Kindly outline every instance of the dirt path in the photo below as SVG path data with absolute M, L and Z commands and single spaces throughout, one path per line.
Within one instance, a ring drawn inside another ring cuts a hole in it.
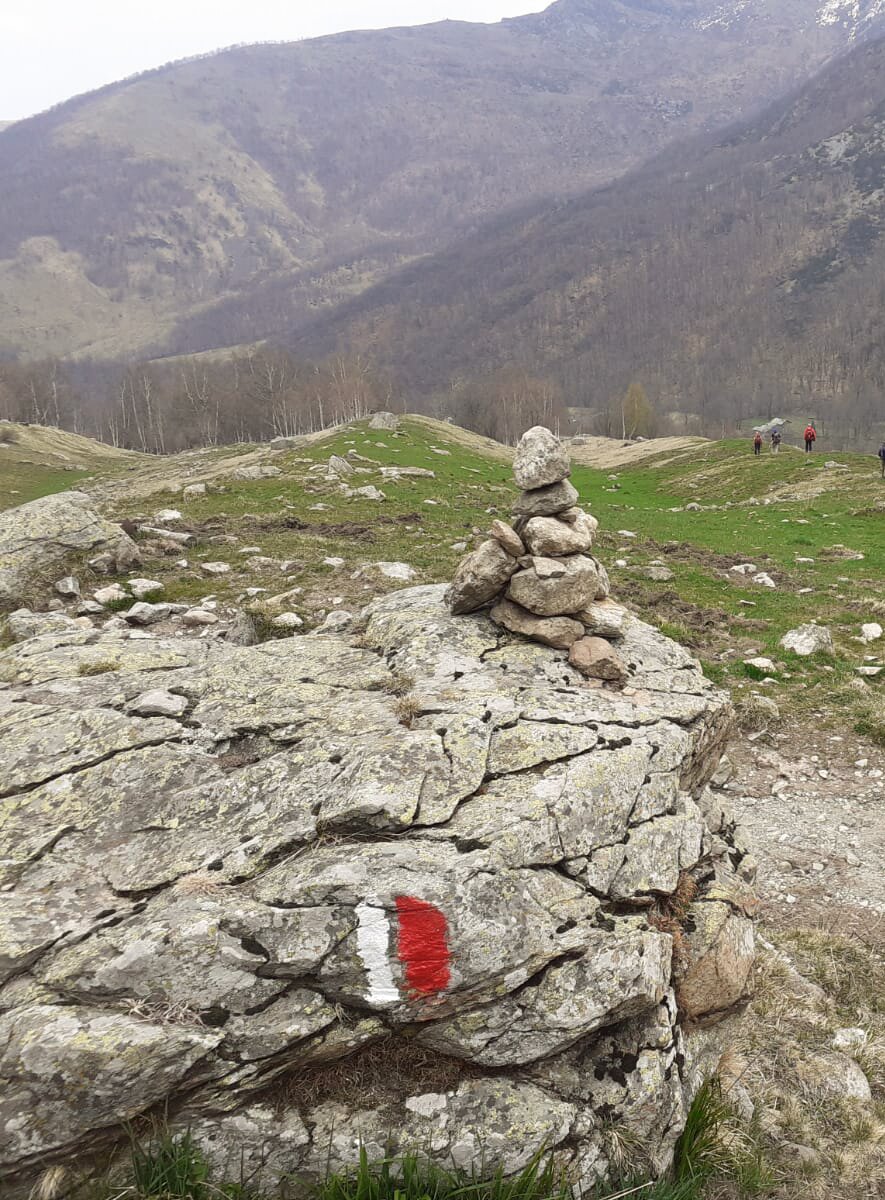
M 698 446 L 707 445 L 707 439 L 691 436 L 667 437 L 627 443 L 620 439 L 588 436 L 581 436 L 567 441 L 573 461 L 578 464 L 598 469 L 616 469 L 636 465 L 650 458 L 666 454 L 678 454 Z M 662 460 L 658 465 L 664 465 L 666 460 Z
M 738 772 L 727 788 L 735 814 L 746 829 L 759 863 L 758 887 L 766 922 L 787 926 L 809 925 L 859 933 L 866 941 L 885 945 L 885 755 L 882 748 L 849 732 L 838 734 L 806 728 L 789 728 L 751 742 L 745 736 L 731 746 L 728 755 Z

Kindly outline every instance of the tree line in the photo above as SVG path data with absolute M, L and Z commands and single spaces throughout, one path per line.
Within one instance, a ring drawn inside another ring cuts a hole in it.
M 226 358 L 196 357 L 125 365 L 93 362 L 66 363 L 53 359 L 32 362 L 0 361 L 0 417 L 15 421 L 57 426 L 126 449 L 162 454 L 195 447 L 269 440 L 274 437 L 304 434 L 361 417 L 395 403 L 391 382 L 359 356 L 337 355 L 318 363 L 297 358 L 286 351 L 272 347 L 246 351 Z
M 366 357 L 335 355 L 315 363 L 277 347 L 259 347 L 221 358 L 200 355 L 126 365 L 91 361 L 0 361 L 0 419 L 58 427 L 122 448 L 157 454 L 218 445 L 267 441 L 278 436 L 297 436 L 362 418 L 377 410 L 418 411 L 454 423 L 504 443 L 514 445 L 526 428 L 541 423 L 564 435 L 571 432 L 571 417 L 556 384 L 516 368 L 506 368 L 452 386 L 445 393 L 414 399 Z M 607 408 L 599 432 L 618 431 L 624 418 L 627 435 L 651 433 L 650 409 L 640 388 L 640 399 Z

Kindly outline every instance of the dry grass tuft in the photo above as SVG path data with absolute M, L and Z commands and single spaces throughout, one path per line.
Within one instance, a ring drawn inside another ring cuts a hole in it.
M 162 1024 L 188 1026 L 203 1026 L 204 1022 L 199 1012 L 186 1005 L 167 1002 L 129 999 L 126 1003 L 126 1011 L 129 1016 L 155 1024 Z
M 209 872 L 195 872 L 177 879 L 173 889 L 182 896 L 211 897 L 221 895 L 225 887 L 217 881 Z
M 97 661 L 99 662 L 84 663 L 79 666 L 77 672 L 78 676 L 85 677 L 96 676 L 101 674 L 113 672 L 117 670 L 117 665 L 113 663 L 104 661 Z
M 688 965 L 689 955 L 688 944 L 685 935 L 685 924 L 691 906 L 698 894 L 698 883 L 688 871 L 682 871 L 679 877 L 676 888 L 672 894 L 660 900 L 649 916 L 648 921 L 651 927 L 671 936 L 673 945 L 673 961 L 677 974 Z
M 767 934 L 774 944 L 764 943 L 757 962 L 754 995 L 733 1036 L 735 1054 L 721 1065 L 723 1079 L 736 1078 L 753 1097 L 760 1126 L 765 1131 L 766 1151 L 777 1172 L 778 1183 L 771 1195 L 779 1200 L 832 1200 L 836 1197 L 866 1200 L 885 1196 L 885 962 L 880 951 L 851 936 L 837 935 L 821 930 L 793 930 Z M 873 1095 L 872 1105 L 853 1098 L 841 1089 L 840 1059 L 833 1048 L 834 1030 L 843 1027 L 862 1027 L 868 1034 L 867 1044 L 853 1055 L 869 1080 Z M 725 1191 L 722 1200 L 735 1195 Z
M 47 1169 L 40 1177 L 29 1193 L 29 1200 L 60 1200 L 69 1189 L 70 1179 L 68 1170 L 63 1166 L 57 1165 Z
M 469 1065 L 424 1047 L 410 1039 L 389 1035 L 349 1056 L 311 1069 L 298 1070 L 283 1079 L 279 1100 L 281 1106 L 311 1107 L 328 1100 L 365 1107 L 378 1107 L 424 1092 L 445 1092 L 455 1089 L 463 1077 L 472 1073 Z
M 404 696 L 411 692 L 414 686 L 414 679 L 407 675 L 396 673 L 392 673 L 388 679 L 384 680 L 380 686 L 380 690 L 395 696 Z
M 400 723 L 408 728 L 411 727 L 415 719 L 421 712 L 421 704 L 417 697 L 410 695 L 398 697 L 394 705 L 394 712 Z

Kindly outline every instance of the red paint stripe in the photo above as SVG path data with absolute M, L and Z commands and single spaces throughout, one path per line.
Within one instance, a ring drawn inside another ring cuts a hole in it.
M 450 954 L 447 935 L 447 921 L 443 912 L 433 904 L 408 896 L 397 896 L 395 900 L 398 916 L 398 956 L 405 968 L 407 988 L 412 998 L 432 996 L 446 989 L 450 982 Z

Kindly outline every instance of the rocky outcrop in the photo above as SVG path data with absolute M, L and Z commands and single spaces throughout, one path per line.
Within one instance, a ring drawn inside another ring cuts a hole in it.
M 399 426 L 399 419 L 397 415 L 386 411 L 380 411 L 373 414 L 369 423 L 369 428 L 373 430 L 396 431 Z
M 99 551 L 109 555 L 114 570 L 124 570 L 139 563 L 136 544 L 117 526 L 99 517 L 86 494 L 70 491 L 44 497 L 0 514 L 0 610 L 17 608 L 36 582 L 50 583 L 60 567 L 73 556 Z
M 626 614 L 619 644 L 629 683 L 618 690 L 583 677 L 560 651 L 520 639 L 483 615 L 452 617 L 437 586 L 380 598 L 361 616 L 357 638 L 316 635 L 246 647 L 198 639 L 135 641 L 70 621 L 20 623 L 21 640 L 0 654 L 0 781 L 0 1189 L 6 1197 L 25 1196 L 38 1173 L 60 1160 L 75 1166 L 111 1144 L 123 1122 L 161 1104 L 176 1128 L 188 1128 L 222 1176 L 250 1164 L 250 1181 L 272 1195 L 282 1173 L 306 1180 L 354 1161 L 361 1140 L 371 1156 L 420 1146 L 465 1167 L 496 1161 L 516 1172 L 541 1145 L 554 1149 L 574 1180 L 588 1183 L 611 1168 L 612 1136 L 642 1144 L 656 1169 L 667 1165 L 691 1098 L 676 988 L 681 987 L 695 1020 L 740 1001 L 752 959 L 752 927 L 729 899 L 743 855 L 725 816 L 708 805 L 715 833 L 699 807 L 730 728 L 731 708 L 684 650 Z M 691 972 L 674 968 L 674 927 L 667 899 L 689 876 L 698 895 L 688 911 Z

